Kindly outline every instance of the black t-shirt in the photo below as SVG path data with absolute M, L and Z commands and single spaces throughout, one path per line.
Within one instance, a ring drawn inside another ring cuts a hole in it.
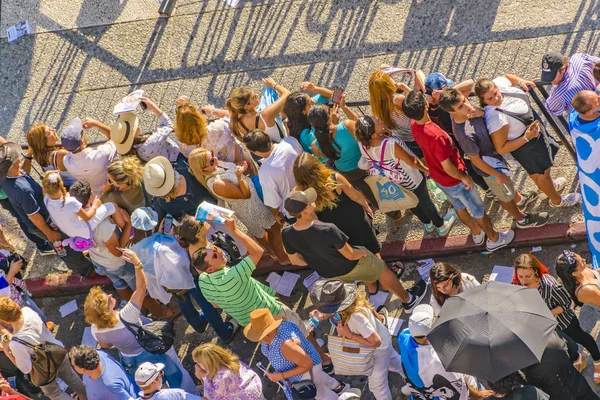
M 514 389 L 511 393 L 504 397 L 495 397 L 493 396 L 489 399 L 508 400 L 548 400 L 549 396 L 537 388 L 533 386 L 525 386 Z
M 348 260 L 338 250 L 343 248 L 348 241 L 348 236 L 345 234 L 333 224 L 323 222 L 316 220 L 311 227 L 305 230 L 296 230 L 293 225 L 285 227 L 282 232 L 282 238 L 285 249 L 288 254 L 299 254 L 303 256 L 309 268 L 315 271 L 323 278 L 332 278 L 341 276 L 347 274 L 354 269 L 358 261 Z

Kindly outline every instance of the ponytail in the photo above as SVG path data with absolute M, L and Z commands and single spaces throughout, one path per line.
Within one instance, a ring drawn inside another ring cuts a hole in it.
M 229 112 L 230 120 L 230 127 L 231 131 L 237 139 L 241 141 L 243 136 L 240 130 L 240 125 L 241 115 L 246 114 L 246 106 L 250 100 L 250 96 L 253 90 L 249 87 L 234 88 L 226 102 L 226 107 Z
M 328 157 L 330 161 L 334 161 L 340 158 L 338 149 L 331 136 L 330 125 L 330 120 L 328 111 L 323 105 L 316 105 L 310 108 L 308 115 L 308 120 L 315 131 L 315 135 L 321 151 L 324 155 Z

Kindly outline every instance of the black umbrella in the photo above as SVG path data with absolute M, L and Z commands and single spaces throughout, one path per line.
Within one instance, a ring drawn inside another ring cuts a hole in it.
M 446 300 L 431 331 L 427 336 L 447 371 L 463 373 L 491 381 L 496 381 L 520 369 L 540 361 L 547 342 L 557 323 L 550 311 L 536 289 L 491 281 L 485 284 L 468 290 Z

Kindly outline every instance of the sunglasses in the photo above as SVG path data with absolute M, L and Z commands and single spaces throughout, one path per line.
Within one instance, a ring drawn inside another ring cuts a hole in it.
M 563 250 L 563 256 L 564 254 L 566 260 L 569 267 L 569 271 L 570 273 L 574 272 L 577 268 L 577 259 L 574 253 L 570 251 L 566 250 Z

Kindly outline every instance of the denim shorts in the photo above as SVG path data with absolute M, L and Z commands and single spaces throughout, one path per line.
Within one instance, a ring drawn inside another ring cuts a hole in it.
M 107 276 L 111 281 L 115 289 L 119 290 L 128 288 L 128 287 L 135 291 L 135 271 L 133 266 L 131 263 L 127 263 L 123 266 L 117 269 L 108 269 L 93 261 L 93 264 L 97 274 Z
M 474 218 L 479 219 L 483 218 L 485 214 L 485 208 L 477 189 L 475 185 L 473 186 L 471 190 L 467 190 L 463 182 L 458 183 L 460 184 L 450 187 L 446 187 L 438 184 L 439 188 L 444 192 L 450 202 L 457 211 L 462 210 L 466 208 Z

